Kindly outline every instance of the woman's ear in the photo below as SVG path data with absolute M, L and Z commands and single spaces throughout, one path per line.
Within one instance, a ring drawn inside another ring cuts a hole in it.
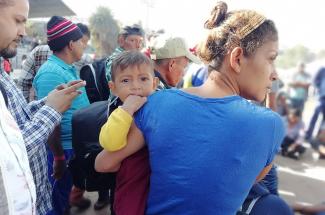
M 240 47 L 236 47 L 231 51 L 230 56 L 230 65 L 232 68 L 236 73 L 240 73 L 242 64 L 243 62 L 243 49 Z

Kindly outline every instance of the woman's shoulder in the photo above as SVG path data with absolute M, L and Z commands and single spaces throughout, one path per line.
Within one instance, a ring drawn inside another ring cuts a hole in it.
M 281 116 L 276 112 L 275 112 L 269 108 L 252 103 L 248 101 L 241 101 L 245 103 L 246 103 L 246 111 L 248 114 L 248 116 L 261 122 L 268 122 L 272 121 L 276 123 L 276 124 L 280 123 L 283 124 L 283 120 Z

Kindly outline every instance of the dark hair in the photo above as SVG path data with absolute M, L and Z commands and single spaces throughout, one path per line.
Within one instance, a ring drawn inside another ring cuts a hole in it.
M 124 37 L 125 38 L 130 35 L 138 35 L 144 37 L 145 33 L 141 26 L 137 24 L 135 24 L 131 26 L 127 26 L 123 27 L 120 33 L 120 35 L 123 35 Z
M 91 36 L 90 31 L 87 25 L 86 25 L 82 23 L 77 23 L 76 25 L 78 26 L 81 31 L 83 35 L 85 35 L 90 39 Z
M 300 109 L 296 109 L 293 108 L 289 109 L 288 113 L 293 115 L 294 116 L 298 117 L 299 118 L 303 117 L 302 116 L 302 111 Z
M 115 80 L 116 73 L 124 70 L 128 67 L 133 66 L 139 66 L 143 64 L 145 64 L 151 67 L 152 69 L 152 75 L 154 76 L 153 68 L 153 64 L 151 60 L 144 54 L 138 51 L 133 51 L 135 50 L 131 51 L 125 51 L 118 55 L 112 62 L 111 69 L 112 73 L 111 75 L 112 81 L 116 81 Z
M 226 55 L 234 48 L 238 46 L 242 48 L 245 56 L 250 56 L 254 54 L 258 48 L 262 46 L 265 42 L 270 40 L 277 41 L 278 39 L 278 34 L 273 21 L 267 19 L 263 19 L 263 16 L 252 10 L 242 10 L 227 12 L 227 4 L 223 2 L 218 2 L 216 6 L 212 9 L 211 16 L 205 23 L 204 27 L 210 30 L 206 39 L 199 45 L 198 52 L 199 57 L 205 62 L 209 64 L 216 69 L 219 69 Z M 256 24 L 253 29 L 251 25 L 254 19 L 259 19 L 263 22 Z M 243 34 L 248 27 L 251 27 L 247 34 Z

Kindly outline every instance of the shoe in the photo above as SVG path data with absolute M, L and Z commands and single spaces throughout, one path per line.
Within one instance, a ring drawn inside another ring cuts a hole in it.
M 300 156 L 299 152 L 290 152 L 289 154 L 288 152 L 288 157 L 292 158 L 296 160 L 299 160 Z
M 109 205 L 110 202 L 109 199 L 106 199 L 102 200 L 97 200 L 95 204 L 94 205 L 94 210 L 100 210 L 108 205 Z
M 78 201 L 76 202 L 70 202 L 70 206 L 72 207 L 72 206 L 76 207 L 81 210 L 85 210 L 85 209 L 89 208 L 89 207 L 91 204 L 91 200 L 83 197 Z

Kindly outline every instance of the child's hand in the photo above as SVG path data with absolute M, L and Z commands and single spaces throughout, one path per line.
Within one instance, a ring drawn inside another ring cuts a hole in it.
M 129 95 L 125 100 L 121 108 L 126 111 L 132 116 L 136 111 L 142 107 L 147 100 L 147 99 L 148 98 L 135 95 Z

